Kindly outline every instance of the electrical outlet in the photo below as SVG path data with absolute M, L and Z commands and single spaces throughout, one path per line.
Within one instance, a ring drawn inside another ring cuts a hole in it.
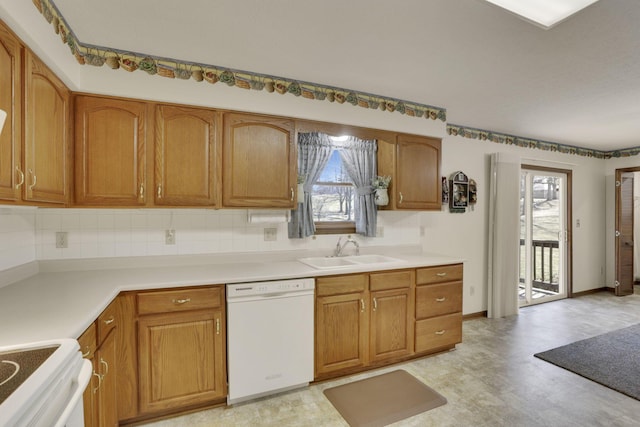
M 376 232 L 376 237 L 384 237 L 384 227 L 382 226 L 378 226 Z
M 175 237 L 175 230 L 173 229 L 168 229 L 166 230 L 165 231 L 165 244 L 168 245 L 175 245 L 176 242 Z
M 264 241 L 276 241 L 277 239 L 277 228 L 264 228 Z
M 68 232 L 56 232 L 56 248 L 68 248 Z

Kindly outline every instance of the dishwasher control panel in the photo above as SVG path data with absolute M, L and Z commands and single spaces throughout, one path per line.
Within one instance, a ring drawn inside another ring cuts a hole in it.
M 304 279 L 298 279 L 258 282 L 232 284 L 227 284 L 227 300 L 231 300 L 235 298 L 250 296 L 254 296 L 289 293 L 308 292 L 313 292 L 315 285 L 315 280 L 309 277 Z

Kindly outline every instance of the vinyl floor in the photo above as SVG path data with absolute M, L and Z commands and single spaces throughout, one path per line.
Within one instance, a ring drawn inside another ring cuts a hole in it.
M 446 397 L 448 404 L 399 422 L 392 426 L 581 426 L 640 426 L 640 402 L 535 357 L 535 353 L 640 322 L 640 294 L 624 297 L 616 297 L 606 291 L 595 294 L 522 308 L 518 315 L 503 319 L 478 318 L 465 321 L 463 327 L 463 342 L 453 351 L 404 363 L 367 373 L 311 385 L 307 388 L 228 407 L 217 408 L 147 424 L 146 427 L 273 426 L 348 426 L 322 393 L 325 388 L 399 368 L 404 369 Z M 629 372 L 640 379 L 640 372 Z

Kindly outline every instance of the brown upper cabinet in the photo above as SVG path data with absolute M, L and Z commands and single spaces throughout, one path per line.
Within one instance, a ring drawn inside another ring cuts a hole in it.
M 28 201 L 66 204 L 69 200 L 71 170 L 70 151 L 70 106 L 71 94 L 64 84 L 32 53 L 27 50 L 25 55 L 24 140 L 24 165 L 25 181 L 23 187 L 23 199 Z
M 157 105 L 155 112 L 155 205 L 176 206 L 204 206 L 217 207 L 219 203 L 218 199 L 221 164 L 220 150 L 218 144 L 218 114 L 212 110 L 161 105 Z
M 440 174 L 441 140 L 433 138 L 412 135 L 398 134 L 396 144 L 385 142 L 379 144 L 378 159 L 378 175 L 392 175 L 391 184 L 389 188 L 390 202 L 387 209 L 441 210 L 441 181 Z
M 291 208 L 295 206 L 297 183 L 296 185 L 297 156 L 294 121 L 289 119 L 245 114 L 227 113 L 224 118 L 223 159 L 223 205 L 227 207 L 260 207 Z
M 70 92 L 62 82 L 31 52 L 21 46 L 19 40 L 7 29 L 0 24 L 0 108 L 8 114 L 4 128 L 0 134 L 0 199 L 13 203 L 45 203 L 64 204 L 68 202 L 69 192 L 70 156 Z
M 23 49 L 18 40 L 7 28 L 0 24 L 0 109 L 4 110 L 7 114 L 4 127 L 0 133 L 0 199 L 4 201 L 19 201 L 21 193 L 20 186 L 24 184 L 24 170 L 21 161 L 22 135 L 21 131 L 22 111 L 21 97 L 22 85 L 22 76 L 21 61 Z
M 143 206 L 146 201 L 146 157 L 145 159 L 147 103 L 88 96 L 77 96 L 75 106 L 75 202 L 80 205 L 121 206 Z

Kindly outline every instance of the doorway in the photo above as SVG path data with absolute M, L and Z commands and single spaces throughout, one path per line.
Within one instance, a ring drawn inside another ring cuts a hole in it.
M 571 272 L 570 255 L 571 251 L 570 236 L 571 212 L 570 208 L 571 192 L 571 171 L 533 166 L 523 165 L 521 169 L 520 198 L 520 258 L 519 303 L 520 307 L 566 298 L 571 294 L 570 278 Z
M 616 169 L 615 214 L 615 256 L 616 260 L 615 295 L 620 296 L 629 295 L 634 293 L 634 285 L 635 279 L 640 272 L 634 271 L 634 260 L 635 246 L 634 248 L 635 211 L 634 206 L 636 198 L 635 177 L 640 171 L 640 167 L 633 167 L 635 168 Z

